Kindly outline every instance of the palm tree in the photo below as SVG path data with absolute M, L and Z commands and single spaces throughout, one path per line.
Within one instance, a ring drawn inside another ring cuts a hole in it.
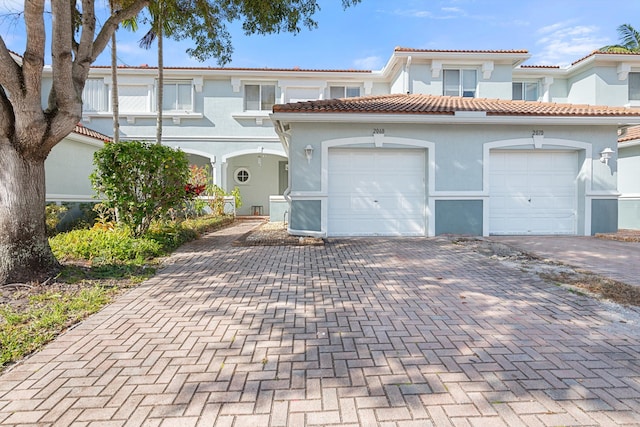
M 156 121 L 156 143 L 161 145 L 162 133 L 163 107 L 164 91 L 163 50 L 163 40 L 165 34 L 171 34 L 173 30 L 170 19 L 163 19 L 165 11 L 163 0 L 158 0 L 150 3 L 148 10 L 151 16 L 151 28 L 139 41 L 140 46 L 146 49 L 150 49 L 154 41 L 157 40 L 158 81 L 156 105 L 157 112 Z
M 623 24 L 617 28 L 620 44 L 605 46 L 598 50 L 602 51 L 614 53 L 640 53 L 640 33 L 629 24 Z
M 118 144 L 119 140 L 119 101 L 118 90 L 117 67 L 117 44 L 116 29 L 113 33 L 111 39 L 111 63 L 112 85 L 112 91 L 111 95 L 113 119 L 113 141 Z M 122 26 L 132 31 L 137 31 L 137 22 L 135 18 L 122 21 Z M 110 0 L 109 4 L 112 16 L 113 15 L 117 14 L 122 6 L 118 0 Z

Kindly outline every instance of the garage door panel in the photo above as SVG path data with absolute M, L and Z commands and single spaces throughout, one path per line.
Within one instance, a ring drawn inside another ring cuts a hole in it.
M 424 235 L 426 227 L 425 190 L 425 150 L 379 149 L 330 149 L 329 157 L 328 234 L 332 236 L 349 235 Z
M 578 161 L 576 152 L 526 151 L 504 151 L 492 151 L 490 157 L 490 226 L 489 230 L 491 234 L 575 234 L 577 227 L 577 187 Z

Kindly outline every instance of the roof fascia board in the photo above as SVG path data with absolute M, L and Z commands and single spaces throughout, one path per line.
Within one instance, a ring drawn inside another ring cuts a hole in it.
M 614 54 L 594 54 L 572 65 L 566 69 L 568 74 L 573 74 L 589 66 L 595 66 L 600 64 L 607 65 L 622 63 L 628 63 L 636 67 L 640 67 L 640 55 L 636 55 L 622 54 L 618 55 Z
M 319 78 L 324 79 L 331 78 L 337 80 L 367 80 L 372 78 L 379 77 L 372 71 L 313 70 L 307 71 L 259 69 L 250 69 L 244 70 L 224 69 L 190 68 L 186 69 L 165 67 L 164 70 L 165 75 L 178 75 L 191 76 L 195 75 L 208 76 L 216 76 L 225 77 L 236 76 L 243 79 L 255 77 L 271 79 L 273 80 L 286 78 L 299 79 Z M 118 75 L 145 74 L 157 75 L 157 68 L 131 67 L 125 68 L 118 68 Z M 111 74 L 110 68 L 96 67 L 91 68 L 90 74 Z
M 393 56 L 400 58 L 411 56 L 415 59 L 444 60 L 457 60 L 461 58 L 464 62 L 470 60 L 477 61 L 486 61 L 490 60 L 499 63 L 513 63 L 513 61 L 530 59 L 531 55 L 527 53 L 505 52 L 475 52 L 471 51 L 467 52 L 425 51 L 396 51 Z
M 68 135 L 64 138 L 70 141 L 77 142 L 97 147 L 101 148 L 104 147 L 105 141 L 102 140 L 95 137 L 80 134 L 74 131 Z
M 640 117 L 612 116 L 608 117 L 594 116 L 556 116 L 552 117 L 538 116 L 503 116 L 489 115 L 482 117 L 476 117 L 434 114 L 370 114 L 348 113 L 282 113 L 270 113 L 272 121 L 292 123 L 298 122 L 303 123 L 321 122 L 364 123 L 441 124 L 536 124 L 559 125 L 621 125 L 640 124 Z
M 626 148 L 631 147 L 640 146 L 640 139 L 634 139 L 636 140 L 627 141 L 618 143 L 618 149 L 622 148 Z

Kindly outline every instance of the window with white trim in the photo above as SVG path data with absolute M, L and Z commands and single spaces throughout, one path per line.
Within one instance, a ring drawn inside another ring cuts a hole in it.
M 275 103 L 275 85 L 271 84 L 246 84 L 244 87 L 245 93 L 244 104 L 245 111 L 271 111 L 273 106 Z
M 83 110 L 85 112 L 107 112 L 109 108 L 107 85 L 104 83 L 104 79 L 100 78 L 91 78 L 86 80 L 84 89 L 82 94 Z
M 148 85 L 124 85 L 120 84 L 118 88 L 119 101 L 120 111 L 124 113 L 149 112 L 151 111 L 150 104 L 150 100 L 152 93 L 152 88 Z
M 630 101 L 640 101 L 640 72 L 630 72 L 628 75 L 628 95 Z
M 165 81 L 163 85 L 163 111 L 193 111 L 193 86 L 191 81 Z
M 360 97 L 360 87 L 356 86 L 330 86 L 329 95 L 331 99 L 343 98 Z
M 234 181 L 238 184 L 247 184 L 249 181 L 251 177 L 250 171 L 246 168 L 243 167 L 236 169 L 234 173 Z
M 443 71 L 443 95 L 448 96 L 475 97 L 477 89 L 477 71 L 474 69 L 447 69 Z
M 512 82 L 512 99 L 517 100 L 536 101 L 539 99 L 538 92 L 538 82 Z

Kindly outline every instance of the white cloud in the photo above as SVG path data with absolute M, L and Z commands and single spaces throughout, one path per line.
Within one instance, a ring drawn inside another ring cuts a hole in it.
M 556 65 L 565 66 L 591 52 L 601 47 L 610 43 L 608 39 L 599 35 L 599 29 L 597 26 L 571 25 L 571 21 L 557 23 L 541 28 L 536 32 L 541 36 L 535 43 L 542 47 L 537 54 L 533 55 L 532 62 L 543 65 Z
M 384 64 L 384 60 L 379 56 L 367 56 L 369 57 L 360 58 L 353 61 L 354 67 L 357 69 L 373 70 L 377 70 L 382 68 Z
M 462 8 L 454 7 L 444 7 L 440 9 L 444 12 L 451 13 L 453 13 L 464 14 L 464 10 L 460 9 Z
M 431 11 L 422 9 L 396 9 L 391 13 L 395 15 L 415 18 L 426 19 L 450 19 L 454 18 L 467 16 L 466 12 L 462 9 L 457 7 L 444 7 L 440 9 L 440 13 L 435 13 Z
M 24 9 L 24 0 L 0 0 L 0 13 L 11 13 L 22 12 Z

